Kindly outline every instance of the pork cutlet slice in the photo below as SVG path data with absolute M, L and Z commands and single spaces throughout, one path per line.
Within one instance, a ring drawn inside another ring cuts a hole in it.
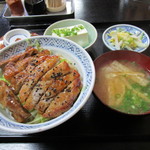
M 16 61 L 21 60 L 27 57 L 35 55 L 38 53 L 38 50 L 34 48 L 30 47 L 28 47 L 25 51 L 16 55 L 12 56 L 8 59 L 4 60 L 0 62 L 0 67 L 3 68 L 7 63 L 12 62 L 18 62 Z
M 68 86 L 64 91 L 60 93 L 55 97 L 54 98 L 51 102 L 49 106 L 46 110 L 44 114 L 43 113 L 43 117 L 50 119 L 57 117 L 65 112 L 70 109 L 77 98 L 80 92 L 81 88 L 81 82 L 80 78 L 75 79 L 71 84 L 68 85 Z
M 33 69 L 29 76 L 26 78 L 24 83 L 19 92 L 19 97 L 21 102 L 24 103 L 28 97 L 30 93 L 34 87 L 40 79 L 45 73 L 51 69 L 56 65 L 60 58 L 57 56 L 50 56 L 46 58 L 45 61 Z
M 61 92 L 71 83 L 75 80 L 75 79 L 80 77 L 79 73 L 75 70 L 71 70 L 73 71 L 71 73 L 64 76 L 59 79 L 54 81 L 49 87 L 41 98 L 39 102 L 36 107 L 36 108 L 40 114 L 43 114 L 47 108 L 48 108 L 50 103 L 51 103 L 52 98 L 54 97 Z
M 42 50 L 44 51 L 39 52 L 35 55 L 34 56 L 26 57 L 23 59 L 19 60 L 16 62 L 11 61 L 7 63 L 3 70 L 4 78 L 8 81 L 10 82 L 12 78 L 13 77 L 20 72 L 26 69 L 26 67 L 31 63 L 29 62 L 34 62 L 35 59 L 41 56 L 50 55 L 50 51 L 46 50 Z
M 2 80 L 0 80 L 0 103 L 12 113 L 12 115 L 16 121 L 21 122 L 25 122 L 29 121 L 29 119 L 31 116 L 31 114 L 24 109 L 21 104 L 18 98 L 9 87 L 7 83 Z
M 15 94 L 18 94 L 19 92 L 19 91 L 24 83 L 26 78 L 33 72 L 31 71 L 35 69 L 33 68 L 35 68 L 40 64 L 45 61 L 45 59 L 50 55 L 44 55 L 46 56 L 41 56 L 36 58 L 32 60 L 26 68 L 26 69 L 20 72 L 13 77 L 10 81 L 12 87 L 13 87 Z
M 42 77 L 34 87 L 26 101 L 26 104 L 25 102 L 24 106 L 27 110 L 31 110 L 35 108 L 34 107 L 39 101 L 43 94 L 46 92 L 47 88 L 51 86 L 51 84 L 57 80 L 61 77 L 71 72 L 71 69 L 69 65 L 66 61 L 64 61 L 62 62 L 50 70 L 43 76 Z

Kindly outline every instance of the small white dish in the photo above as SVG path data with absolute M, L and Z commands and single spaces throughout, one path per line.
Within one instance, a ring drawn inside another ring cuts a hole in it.
M 30 37 L 31 36 L 30 32 L 24 29 L 20 29 L 22 28 L 18 29 L 14 29 L 7 32 L 4 36 L 4 40 L 2 41 L 4 41 L 4 45 L 7 46 L 16 42 L 16 41 L 26 39 Z
M 54 23 L 47 28 L 44 33 L 44 35 L 52 35 L 52 30 L 56 28 L 60 28 L 72 26 L 76 25 L 81 24 L 85 27 L 88 33 L 89 42 L 87 46 L 86 46 L 82 48 L 87 49 L 89 48 L 94 44 L 97 39 L 97 31 L 95 27 L 93 25 L 86 21 L 79 19 L 67 19 L 59 21 L 58 21 Z
M 138 47 L 132 51 L 141 52 L 142 52 L 146 50 L 149 45 L 150 42 L 149 37 L 145 31 L 138 27 L 132 25 L 126 24 L 116 24 L 118 25 L 114 25 L 108 28 L 103 32 L 102 39 L 104 43 L 106 46 L 107 47 L 111 50 L 120 50 L 118 49 L 113 45 L 112 44 L 110 41 L 111 37 L 109 35 L 110 32 L 115 31 L 119 29 L 120 30 L 126 31 L 134 35 L 135 35 L 139 34 L 137 35 L 143 34 L 142 37 L 141 41 L 143 41 L 141 42 L 147 46 L 143 47 Z

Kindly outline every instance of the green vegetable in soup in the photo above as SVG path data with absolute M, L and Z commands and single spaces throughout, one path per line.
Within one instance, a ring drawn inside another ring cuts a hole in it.
M 117 107 L 113 107 L 117 109 L 118 110 L 122 110 L 120 111 L 128 113 L 132 114 L 135 114 L 144 113 L 150 110 L 150 102 L 148 102 L 146 101 L 135 93 L 134 94 L 133 89 L 126 89 L 126 91 L 121 105 Z M 135 89 L 143 93 L 144 93 L 144 95 L 150 99 L 150 84 L 149 84 L 145 87 L 140 86 L 140 85 L 136 83 L 131 85 L 134 89 Z

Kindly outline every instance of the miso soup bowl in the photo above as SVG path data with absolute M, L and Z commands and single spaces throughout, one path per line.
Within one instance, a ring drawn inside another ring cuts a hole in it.
M 146 69 L 149 73 L 150 75 L 150 57 L 148 56 L 137 52 L 125 50 L 121 50 L 117 51 L 117 50 L 115 51 L 111 51 L 103 54 L 95 59 L 94 62 L 95 67 L 96 71 L 96 78 L 94 88 L 93 90 L 95 94 L 104 105 L 112 110 L 116 111 L 117 112 L 121 112 L 122 114 L 135 115 L 142 115 L 149 114 L 150 112 L 150 110 L 144 113 L 136 114 L 123 112 L 109 106 L 104 102 L 101 93 L 99 91 L 101 86 L 104 86 L 101 84 L 99 84 L 99 82 L 101 79 L 99 76 L 99 69 L 106 65 L 108 63 L 113 61 L 114 60 L 125 60 L 129 61 L 134 62 L 144 69 L 145 71 Z

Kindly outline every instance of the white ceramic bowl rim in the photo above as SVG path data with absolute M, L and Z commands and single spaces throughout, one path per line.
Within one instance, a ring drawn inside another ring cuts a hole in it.
M 111 46 L 106 42 L 105 37 L 107 32 L 112 29 L 115 28 L 125 26 L 123 27 L 127 26 L 125 27 L 130 27 L 136 29 L 136 30 L 141 32 L 144 33 L 144 34 L 147 39 L 147 44 L 148 46 L 144 48 L 138 49 L 140 50 L 134 50 L 137 52 L 142 52 L 146 50 L 150 43 L 150 40 L 148 34 L 142 29 L 136 26 L 128 24 L 119 24 L 111 26 L 104 31 L 102 37 L 102 39 L 105 45 L 111 50 L 117 50 L 115 48 L 111 48 L 113 47 Z
M 95 33 L 95 36 L 92 42 L 91 43 L 90 42 L 88 46 L 84 47 L 84 49 L 88 49 L 90 47 L 96 42 L 98 34 L 96 28 L 90 23 L 84 20 L 80 19 L 63 19 L 65 20 L 61 20 L 56 22 L 52 24 L 45 30 L 43 35 L 47 35 L 46 34 L 50 27 L 54 26 L 55 25 L 63 22 L 67 22 L 70 21 L 71 22 L 76 21 L 80 22 L 81 25 L 82 21 L 84 23 L 91 27 L 91 30 L 92 28 L 94 35 Z
M 78 98 L 72 107 L 66 112 L 60 116 L 44 123 L 36 124 L 27 124 L 17 123 L 13 121 L 11 121 L 0 113 L 0 129 L 6 130 L 7 131 L 19 133 L 24 134 L 34 133 L 44 131 L 48 129 L 50 129 L 59 125 L 67 120 L 77 113 L 83 106 L 85 104 L 89 97 L 92 92 L 94 86 L 95 80 L 95 69 L 94 64 L 91 58 L 87 52 L 81 47 L 75 43 L 67 39 L 55 37 L 47 36 L 35 36 L 37 37 L 32 37 L 28 39 L 35 43 L 38 39 L 39 43 L 43 43 L 42 42 L 46 45 L 46 44 L 50 46 L 55 47 L 61 48 L 69 53 L 75 57 L 79 63 L 80 64 L 82 64 L 84 74 L 83 83 L 83 89 L 80 94 Z M 24 51 L 28 44 L 27 45 L 27 40 L 21 40 L 23 41 L 18 41 L 15 43 L 3 49 L 0 53 L 0 61 L 3 57 L 5 59 L 19 52 L 19 51 L 21 47 L 21 51 Z M 63 46 L 62 42 L 63 43 L 65 44 Z

